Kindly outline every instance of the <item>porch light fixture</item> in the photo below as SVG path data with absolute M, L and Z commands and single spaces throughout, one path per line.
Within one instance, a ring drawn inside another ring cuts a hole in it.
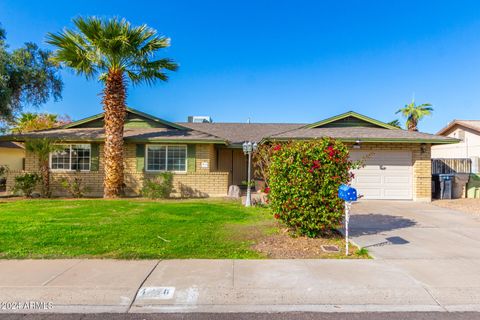
M 248 172 L 247 189 L 247 193 L 245 205 L 246 207 L 250 207 L 251 205 L 251 185 L 250 187 L 251 179 L 251 157 L 253 152 L 257 150 L 258 146 L 256 142 L 247 141 L 242 144 L 244 154 L 249 156 L 248 157 Z
M 355 144 L 353 146 L 354 149 L 359 149 L 361 148 L 360 144 L 361 142 L 360 140 L 356 140 Z

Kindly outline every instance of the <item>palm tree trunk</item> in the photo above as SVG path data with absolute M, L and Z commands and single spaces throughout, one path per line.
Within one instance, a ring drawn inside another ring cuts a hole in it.
M 408 131 L 418 131 L 418 129 L 417 124 L 418 124 L 417 120 L 412 120 L 408 122 Z
M 44 197 L 48 198 L 51 196 L 50 189 L 50 174 L 48 160 L 47 161 L 43 161 L 40 165 L 40 169 L 42 180 L 42 197 Z
M 123 137 L 126 112 L 125 100 L 126 96 L 126 90 L 123 73 L 120 71 L 110 71 L 107 77 L 103 96 L 104 118 L 105 137 L 104 156 L 104 167 L 105 171 L 104 184 L 104 198 L 116 198 L 122 195 L 124 179 L 124 165 L 123 161 L 124 145 Z

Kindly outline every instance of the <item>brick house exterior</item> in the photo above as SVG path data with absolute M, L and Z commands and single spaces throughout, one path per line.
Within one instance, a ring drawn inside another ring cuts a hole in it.
M 365 153 L 378 154 L 358 173 L 359 177 L 357 182 L 360 193 L 365 189 L 366 199 L 405 199 L 419 201 L 431 201 L 431 170 L 430 153 L 432 144 L 456 143 L 457 139 L 416 132 L 408 132 L 356 113 L 350 112 L 311 124 L 257 124 L 235 123 L 172 123 L 129 108 L 125 126 L 124 186 L 125 196 L 139 196 L 145 179 L 152 177 L 170 166 L 174 169 L 174 196 L 185 197 L 202 197 L 225 196 L 230 184 L 239 184 L 246 179 L 246 159 L 241 150 L 241 144 L 245 141 L 280 143 L 294 139 L 313 139 L 326 136 L 338 139 L 346 143 L 353 152 L 361 151 Z M 60 182 L 65 177 L 78 175 L 89 189 L 88 196 L 99 197 L 103 195 L 103 139 L 103 114 L 88 118 L 78 121 L 61 128 L 10 136 L 2 136 L 0 140 L 22 141 L 38 138 L 50 138 L 70 146 L 70 153 L 76 145 L 84 146 L 87 154 L 84 170 L 55 169 L 58 161 L 72 162 L 72 156 L 51 160 L 51 189 L 55 197 L 67 195 Z M 25 171 L 9 171 L 7 178 L 7 192 L 12 190 L 14 177 L 23 172 L 38 172 L 38 161 L 33 154 L 26 152 Z

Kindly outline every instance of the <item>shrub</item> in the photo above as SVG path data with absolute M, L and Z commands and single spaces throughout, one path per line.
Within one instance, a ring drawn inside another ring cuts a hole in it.
M 144 185 L 142 189 L 142 196 L 153 199 L 169 198 L 173 190 L 173 174 L 169 172 L 164 172 L 152 178 L 144 180 Z
M 22 175 L 20 175 L 15 177 L 15 183 L 13 188 L 13 192 L 17 195 L 20 191 L 24 196 L 28 197 L 31 197 L 33 192 L 35 188 L 41 180 L 41 176 L 36 173 L 26 173 Z
M 89 192 L 90 188 L 84 185 L 83 181 L 80 177 L 74 176 L 75 177 L 62 178 L 60 182 L 62 186 L 72 197 L 77 198 L 83 198 L 87 192 Z
M 367 248 L 361 247 L 363 248 L 358 249 L 355 253 L 357 256 L 364 257 L 369 257 L 369 252 Z
M 8 166 L 4 165 L 0 165 L 0 177 L 3 177 L 7 173 L 9 169 L 8 170 Z
M 296 141 L 283 144 L 272 145 L 272 153 L 268 176 L 269 176 L 268 200 L 276 218 L 282 221 L 296 232 L 311 237 L 323 234 L 328 234 L 341 223 L 343 215 L 343 201 L 337 197 L 339 185 L 348 183 L 351 179 L 350 169 L 358 166 L 349 160 L 347 147 L 342 143 L 330 138 L 308 141 Z

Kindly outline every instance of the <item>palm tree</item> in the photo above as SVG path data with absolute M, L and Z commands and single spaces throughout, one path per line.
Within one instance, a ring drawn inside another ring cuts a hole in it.
M 58 152 L 62 150 L 62 146 L 58 145 L 54 140 L 46 138 L 40 139 L 34 139 L 26 141 L 25 146 L 26 151 L 30 152 L 34 154 L 38 160 L 39 169 L 42 181 L 42 186 L 41 193 L 43 197 L 50 197 L 50 176 L 49 161 L 49 157 L 51 153 Z
M 401 124 L 399 120 L 398 119 L 394 119 L 396 120 L 393 120 L 387 123 L 388 124 L 390 125 L 398 128 L 401 129 Z
M 105 137 L 104 156 L 105 177 L 104 182 L 104 198 L 116 198 L 121 194 L 123 187 L 123 133 L 126 114 L 126 87 L 127 81 L 134 85 L 142 83 L 152 84 L 159 80 L 164 81 L 168 79 L 165 70 L 175 71 L 179 66 L 168 58 L 156 58 L 155 54 L 161 49 L 170 46 L 170 39 L 159 35 L 155 30 L 143 25 L 134 27 L 123 18 L 102 19 L 95 17 L 79 18 L 72 20 L 77 30 L 70 30 L 66 29 L 57 34 L 49 33 L 46 41 L 57 48 L 52 57 L 54 61 L 72 69 L 78 74 L 84 75 L 88 80 L 99 75 L 99 80 L 104 83 L 103 100 Z
M 431 103 L 425 103 L 420 105 L 416 105 L 413 99 L 412 102 L 406 105 L 402 108 L 397 111 L 396 114 L 400 113 L 407 119 L 406 122 L 407 129 L 410 131 L 418 131 L 418 123 L 423 117 L 427 115 L 431 115 L 433 109 Z

